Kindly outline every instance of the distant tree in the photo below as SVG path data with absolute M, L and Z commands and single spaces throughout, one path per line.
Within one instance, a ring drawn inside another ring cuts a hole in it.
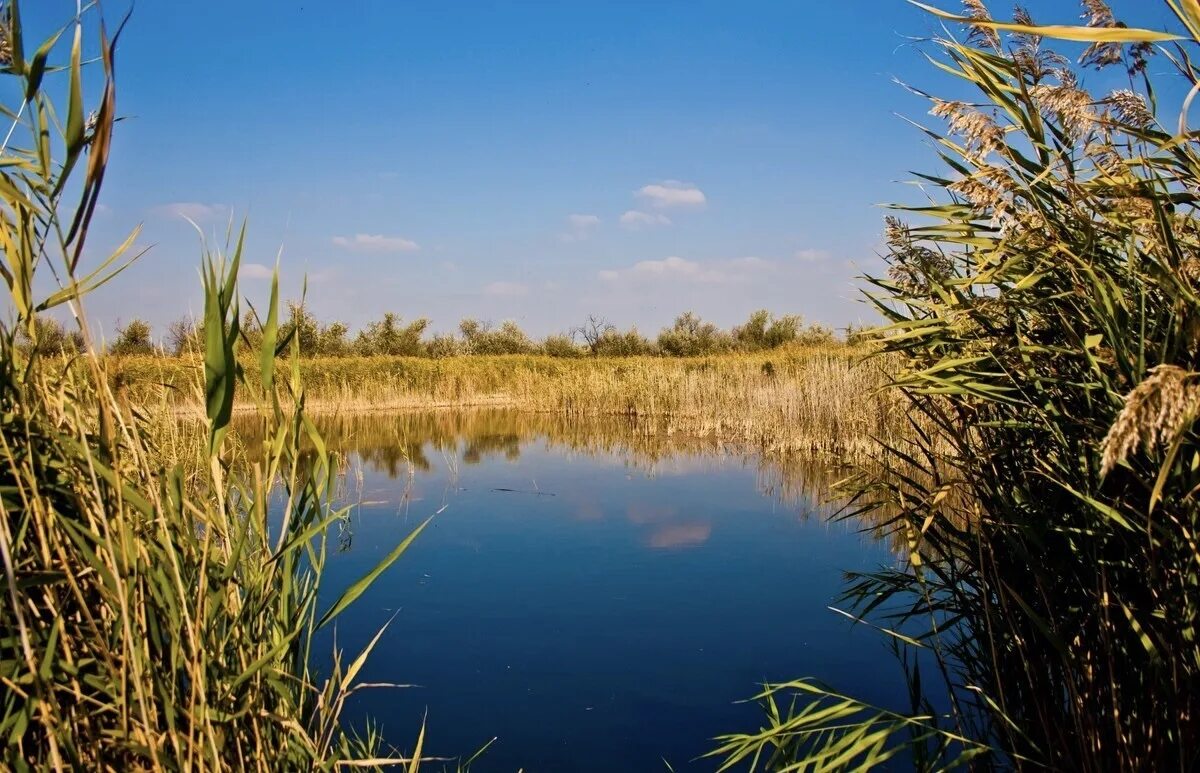
M 204 342 L 200 326 L 190 317 L 182 317 L 170 323 L 167 331 L 166 342 L 168 351 L 175 356 L 194 355 L 204 352 Z
M 543 353 L 551 357 L 576 358 L 584 356 L 585 350 L 575 343 L 574 339 L 568 335 L 559 334 L 547 336 L 543 341 L 541 348 Z
M 599 356 L 599 343 L 604 336 L 616 330 L 615 326 L 606 319 L 594 314 L 590 314 L 582 325 L 572 330 L 572 336 L 579 336 L 591 354 L 595 356 Z
M 21 328 L 19 334 L 19 346 L 27 353 L 32 353 L 35 349 L 39 354 L 46 355 L 75 354 L 84 350 L 83 334 L 77 330 L 66 331 L 62 323 L 51 317 L 40 315 L 34 318 L 34 331 L 32 339 L 27 329 Z
M 400 316 L 388 311 L 381 320 L 370 323 L 367 328 L 359 333 L 354 346 L 356 353 L 367 356 L 375 355 L 394 356 L 420 356 L 426 354 L 428 350 L 422 338 L 430 323 L 428 319 L 420 318 L 404 325 Z
M 294 344 L 298 344 L 301 356 L 306 357 L 316 356 L 317 350 L 319 330 L 319 324 L 314 315 L 306 309 L 302 303 L 291 301 L 287 303 L 288 311 L 286 320 L 279 326 L 278 337 L 280 342 L 291 335 Z
M 153 343 L 151 326 L 145 321 L 135 317 L 129 323 L 117 329 L 117 336 L 110 348 L 110 353 L 121 356 L 140 355 L 151 355 L 156 353 L 156 348 Z
M 537 348 L 533 342 L 524 332 L 515 321 L 506 320 L 492 333 L 491 344 L 492 353 L 501 354 L 527 354 L 535 352 Z
M 673 356 L 685 357 L 710 355 L 726 351 L 733 345 L 731 338 L 713 324 L 702 321 L 697 315 L 689 311 L 677 317 L 672 327 L 662 330 L 658 337 L 658 344 L 663 353 Z
M 774 318 L 766 309 L 753 312 L 746 323 L 733 329 L 732 336 L 737 347 L 744 351 L 757 351 L 776 348 L 796 340 L 800 333 L 803 323 L 802 317 L 795 315 L 790 315 Z
M 636 327 L 623 332 L 613 329 L 604 332 L 596 342 L 595 349 L 597 356 L 612 357 L 644 356 L 658 354 L 658 350 L 655 344 L 639 333 Z
M 490 324 L 468 318 L 459 323 L 466 353 L 480 355 L 523 354 L 535 353 L 537 347 L 514 321 L 509 320 L 502 323 L 499 328 L 493 329 Z
M 452 334 L 435 334 L 428 343 L 427 349 L 429 356 L 436 358 L 441 358 L 457 356 L 463 353 L 464 348 L 462 342 Z
M 799 331 L 795 339 L 797 343 L 810 346 L 820 346 L 832 344 L 837 342 L 837 336 L 835 332 L 832 328 L 817 323 L 813 323 Z
M 287 319 L 279 326 L 278 341 L 284 341 L 289 336 L 293 336 L 291 344 L 298 344 L 301 356 L 306 358 L 319 357 L 334 357 L 345 356 L 351 352 L 351 347 L 347 339 L 349 329 L 343 322 L 335 322 L 323 324 L 301 303 L 289 302 Z M 261 331 L 257 338 L 261 342 Z
M 871 328 L 865 325 L 853 323 L 847 326 L 845 334 L 845 340 L 847 344 L 854 345 L 859 345 L 865 343 L 869 340 L 869 336 L 868 332 Z
M 239 339 L 238 346 L 239 350 L 252 353 L 256 353 L 260 350 L 262 341 L 262 333 L 260 324 L 252 310 L 248 309 L 242 316 L 239 327 Z M 281 332 L 277 341 L 284 341 L 283 333 Z
M 348 339 L 349 328 L 344 322 L 335 321 L 326 325 L 322 325 L 318 329 L 315 350 L 315 355 L 322 357 L 343 357 L 352 353 L 353 349 Z

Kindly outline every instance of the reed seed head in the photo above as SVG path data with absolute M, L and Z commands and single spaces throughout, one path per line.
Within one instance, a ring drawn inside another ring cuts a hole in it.
M 977 44 L 981 43 L 997 51 L 1000 47 L 1000 38 L 995 29 L 979 24 L 969 24 L 968 43 Z M 963 0 L 965 15 L 972 20 L 985 21 L 990 21 L 992 17 L 981 0 Z
M 1097 42 L 1089 46 L 1080 57 L 1080 62 L 1085 65 L 1091 65 L 1097 69 L 1101 69 L 1110 65 L 1120 63 L 1123 57 L 1123 44 L 1114 42 Z M 1110 8 L 1105 0 L 1083 0 L 1084 12 L 1082 16 L 1087 26 L 1098 28 L 1112 28 L 1124 26 L 1121 22 L 1117 21 Z
M 1128 89 L 1120 89 L 1112 92 L 1105 101 L 1109 105 L 1119 121 L 1126 124 L 1140 129 L 1148 126 L 1154 122 L 1154 117 L 1142 95 Z
M 930 114 L 947 120 L 951 132 L 959 136 L 964 140 L 969 152 L 968 160 L 980 165 L 986 156 L 1004 146 L 1004 131 L 993 119 L 976 109 L 960 101 L 946 101 L 935 99 Z
M 1043 111 L 1057 119 L 1064 131 L 1075 138 L 1085 133 L 1095 120 L 1091 96 L 1078 86 L 1077 78 L 1073 72 L 1064 68 L 1053 71 L 1053 76 L 1058 80 L 1057 84 L 1039 84 L 1032 87 L 1029 92 Z
M 1123 408 L 1101 444 L 1102 459 L 1101 474 L 1105 475 L 1140 448 L 1149 451 L 1169 445 L 1193 422 L 1200 404 L 1200 388 L 1195 381 L 1196 374 L 1177 366 L 1164 364 L 1152 368 L 1148 377 L 1126 396 Z
M 10 15 L 8 7 L 4 4 L 0 4 L 0 66 L 6 67 L 12 64 L 12 46 L 10 32 Z

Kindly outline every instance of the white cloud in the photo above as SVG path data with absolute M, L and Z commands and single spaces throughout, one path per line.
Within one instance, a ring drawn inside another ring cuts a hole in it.
M 793 256 L 797 261 L 810 262 L 823 260 L 829 257 L 829 253 L 825 250 L 813 249 L 802 249 L 796 251 Z
M 671 256 L 661 260 L 647 260 L 638 262 L 627 268 L 616 270 L 603 270 L 597 273 L 600 279 L 609 282 L 622 281 L 643 282 L 667 279 L 678 281 L 709 284 L 734 283 L 744 280 L 750 273 L 764 271 L 775 266 L 772 262 L 756 257 L 745 257 L 732 260 L 702 263 L 677 256 Z
M 341 236 L 333 236 L 332 243 L 336 246 L 361 252 L 387 253 L 416 251 L 420 249 L 417 243 L 409 239 L 397 236 L 392 236 L 365 234 L 357 234 L 351 237 Z
M 660 213 L 651 213 L 635 210 L 628 210 L 620 216 L 619 221 L 623 227 L 633 230 L 637 230 L 646 227 L 671 225 L 672 221 L 666 216 Z
M 239 277 L 246 279 L 271 279 L 275 271 L 272 268 L 262 264 L 252 263 L 247 263 L 240 266 Z
M 698 188 L 693 185 L 671 180 L 658 184 L 649 184 L 636 191 L 635 196 L 648 200 L 654 206 L 659 208 L 678 207 L 703 207 L 707 201 L 705 194 Z
M 215 219 L 227 216 L 229 209 L 225 204 L 209 204 L 198 202 L 173 202 L 152 208 L 153 214 L 163 217 L 172 218 L 186 218 L 198 222 Z
M 582 241 L 588 238 L 592 231 L 599 227 L 601 219 L 593 214 L 570 214 L 567 219 L 570 231 L 559 235 L 562 241 L 568 243 Z
M 591 214 L 572 214 L 568 216 L 568 221 L 572 228 L 579 230 L 586 230 L 600 226 L 601 220 L 598 216 Z
M 529 290 L 527 286 L 521 283 L 506 281 L 496 281 L 487 285 L 482 289 L 485 295 L 497 297 L 515 297 L 527 295 Z
M 770 268 L 774 265 L 772 262 L 759 257 L 750 256 L 740 257 L 730 261 L 730 266 L 737 269 L 748 270 L 761 270 Z
M 720 272 L 696 262 L 677 256 L 671 256 L 661 260 L 649 260 L 641 261 L 626 269 L 618 271 L 609 271 L 601 272 L 602 278 L 610 280 L 620 278 L 647 279 L 669 277 L 702 282 L 720 281 L 723 277 Z

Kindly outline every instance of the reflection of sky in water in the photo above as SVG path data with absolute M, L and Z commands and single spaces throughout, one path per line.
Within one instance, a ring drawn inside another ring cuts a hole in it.
M 899 673 L 880 636 L 829 611 L 846 569 L 868 569 L 891 560 L 887 550 L 850 524 L 829 524 L 812 498 L 838 476 L 811 463 L 772 467 L 701 441 L 648 436 L 644 429 L 498 414 L 395 419 L 384 417 L 326 429 L 332 446 L 349 452 L 344 495 L 353 503 L 351 548 L 332 557 L 322 594 L 331 599 L 376 562 L 412 527 L 445 504 L 447 508 L 413 546 L 337 624 L 338 644 L 353 654 L 396 612 L 363 676 L 366 681 L 418 684 L 419 688 L 365 691 L 352 704 L 352 714 L 368 713 L 383 723 L 388 742 L 408 750 L 428 709 L 427 753 L 451 755 L 471 752 L 493 736 L 500 736 L 477 769 L 485 771 L 661 770 L 663 757 L 677 770 L 712 769 L 712 764 L 691 763 L 717 733 L 759 727 L 757 708 L 734 702 L 752 695 L 760 682 L 812 676 L 893 707 L 903 707 Z

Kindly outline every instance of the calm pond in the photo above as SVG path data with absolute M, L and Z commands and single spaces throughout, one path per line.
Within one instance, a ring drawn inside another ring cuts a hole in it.
M 840 590 L 845 570 L 870 569 L 895 561 L 888 547 L 856 524 L 828 522 L 827 491 L 836 473 L 821 465 L 793 461 L 782 467 L 705 442 L 652 434 L 622 421 L 584 422 L 551 416 L 491 411 L 365 417 L 324 421 L 327 441 L 347 455 L 344 499 L 356 505 L 326 575 L 323 593 L 329 601 L 364 573 L 426 516 L 446 507 L 403 557 L 338 620 L 337 644 L 353 655 L 394 615 L 361 679 L 418 686 L 364 691 L 352 701 L 351 719 L 374 718 L 390 744 L 409 752 L 427 715 L 427 754 L 465 757 L 495 736 L 477 771 L 630 771 L 714 769 L 713 760 L 696 761 L 718 733 L 758 728 L 759 709 L 743 702 L 764 682 L 811 676 L 876 703 L 904 707 L 902 678 L 883 637 L 828 610 Z

